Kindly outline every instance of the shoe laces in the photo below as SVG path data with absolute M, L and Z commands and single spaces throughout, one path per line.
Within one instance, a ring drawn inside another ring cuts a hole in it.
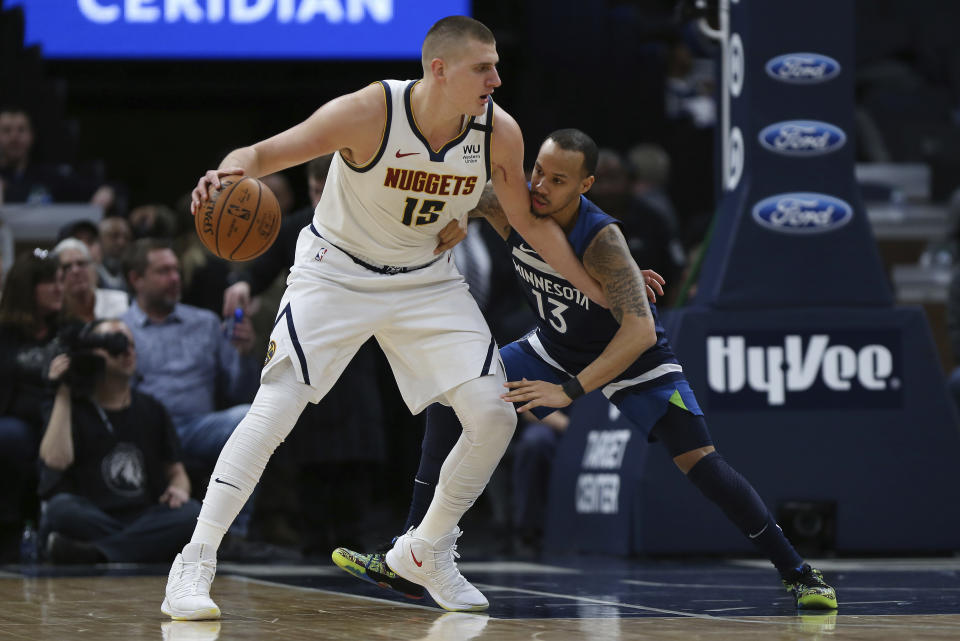
M 831 589 L 829 585 L 824 581 L 821 571 L 807 564 L 805 564 L 796 579 L 788 587 L 801 590 L 820 589 Z
M 184 574 L 190 574 L 189 581 L 194 595 L 202 585 L 205 592 L 209 592 L 210 585 L 212 584 L 216 570 L 216 561 L 206 559 L 202 559 L 195 562 L 190 562 L 184 561 Z
M 456 559 L 460 559 L 460 555 L 457 551 L 457 545 L 455 542 L 449 546 L 439 549 L 432 549 L 434 569 L 427 573 L 443 588 L 456 588 L 461 586 L 467 582 L 460 572 L 456 564 Z M 462 531 L 457 531 L 455 541 L 463 534 Z

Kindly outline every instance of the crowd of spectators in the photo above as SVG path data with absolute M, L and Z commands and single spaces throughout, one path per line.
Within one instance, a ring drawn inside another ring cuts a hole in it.
M 0 559 L 16 560 L 23 528 L 36 522 L 44 558 L 52 562 L 150 561 L 168 556 L 167 543 L 187 537 L 218 453 L 248 409 L 257 388 L 266 343 L 300 231 L 307 225 L 323 190 L 331 158 L 325 156 L 305 165 L 308 202 L 299 208 L 289 175 L 279 174 L 263 178 L 283 200 L 285 216 L 279 238 L 265 255 L 249 264 L 232 264 L 212 256 L 198 243 L 186 202 L 140 205 L 119 216 L 103 201 L 104 218 L 69 222 L 43 248 L 21 247 L 0 296 L 0 341 L 3 347 L 0 417 L 0 453 L 6 492 L 0 505 Z M 364 530 L 365 515 L 384 509 L 402 510 L 407 498 L 394 492 L 395 479 L 377 471 L 401 443 L 407 448 L 407 468 L 393 474 L 412 474 L 416 464 L 419 418 L 410 417 L 394 387 L 386 360 L 373 340 L 361 349 L 333 390 L 319 404 L 309 405 L 227 537 L 223 558 L 257 556 L 257 549 L 236 542 L 262 541 L 286 546 L 310 557 L 325 557 L 337 544 L 365 548 L 375 535 Z M 663 190 L 669 163 L 662 151 L 637 149 L 634 158 L 654 157 L 657 161 L 632 161 L 610 150 L 596 199 L 623 219 L 638 257 L 671 277 L 684 267 L 682 251 L 665 253 L 659 242 L 676 243 L 677 219 Z M 485 500 L 499 530 L 515 530 L 518 542 L 535 550 L 541 534 L 549 464 L 566 422 L 526 423 Z M 505 244 L 479 221 L 473 221 L 466 241 L 455 247 L 455 257 L 501 345 L 518 338 L 533 324 L 514 279 Z M 60 192 L 54 186 L 46 192 L 79 199 L 80 192 Z M 654 243 L 641 230 L 654 227 L 660 231 Z M 124 337 L 122 350 L 103 337 Z M 15 174 L 20 182 L 48 174 Z M 270 558 L 290 558 L 270 546 Z

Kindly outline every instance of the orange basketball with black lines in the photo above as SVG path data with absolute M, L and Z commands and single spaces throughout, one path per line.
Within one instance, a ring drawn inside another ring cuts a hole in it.
M 229 175 L 221 178 L 221 190 L 210 188 L 210 197 L 195 214 L 195 227 L 204 246 L 217 256 L 232 261 L 248 261 L 261 255 L 273 244 L 279 232 L 281 221 L 281 211 L 276 197 L 266 184 L 255 178 L 238 175 Z

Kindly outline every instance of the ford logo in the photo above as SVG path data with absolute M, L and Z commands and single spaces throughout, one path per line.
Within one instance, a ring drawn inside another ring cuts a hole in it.
M 767 74 L 777 80 L 794 84 L 810 84 L 828 81 L 840 73 L 841 67 L 837 61 L 825 55 L 813 53 L 789 53 L 770 59 L 765 66 Z
M 752 211 L 753 218 L 760 225 L 778 232 L 791 233 L 821 233 L 835 230 L 847 224 L 853 218 L 853 210 L 847 202 L 824 194 L 803 192 L 778 194 L 764 199 L 755 205 Z
M 759 142 L 766 148 L 777 153 L 793 156 L 811 156 L 829 153 L 842 147 L 846 141 L 846 134 L 840 129 L 828 123 L 817 121 L 796 120 L 776 123 L 764 128 L 759 135 Z

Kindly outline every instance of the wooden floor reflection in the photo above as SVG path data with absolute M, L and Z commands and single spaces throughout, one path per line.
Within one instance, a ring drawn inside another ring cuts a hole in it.
M 599 599 L 578 618 L 503 618 L 484 615 L 445 613 L 432 607 L 313 588 L 286 585 L 238 576 L 220 576 L 215 586 L 216 596 L 224 612 L 221 622 L 171 622 L 159 612 L 164 576 L 22 577 L 11 573 L 0 576 L 0 639 L 60 640 L 81 639 L 137 641 L 142 639 L 175 641 L 298 640 L 498 641 L 531 640 L 567 641 L 582 640 L 754 640 L 841 639 L 879 641 L 910 639 L 935 641 L 960 638 L 960 614 L 893 615 L 831 614 L 798 616 L 736 616 L 708 615 L 624 617 L 612 616 Z M 495 598 L 510 598 L 504 593 Z

